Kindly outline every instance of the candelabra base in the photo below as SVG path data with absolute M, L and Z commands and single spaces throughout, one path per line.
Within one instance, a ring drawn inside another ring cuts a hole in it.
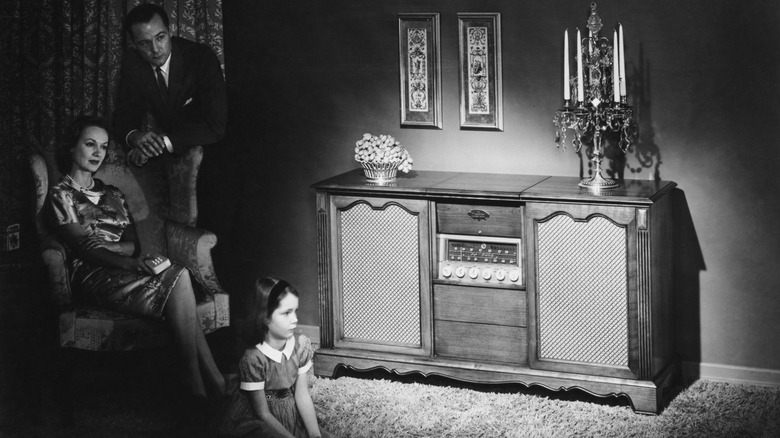
M 602 189 L 609 189 L 618 187 L 619 185 L 616 181 L 611 179 L 602 177 L 601 173 L 597 172 L 593 177 L 586 179 L 582 179 L 578 185 L 578 186 L 586 188 L 595 190 Z

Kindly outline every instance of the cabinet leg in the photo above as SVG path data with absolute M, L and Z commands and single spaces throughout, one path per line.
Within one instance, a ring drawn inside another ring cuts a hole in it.
M 656 415 L 662 411 L 666 402 L 664 396 L 670 392 L 666 391 L 676 382 L 680 379 L 680 366 L 679 361 L 675 361 L 666 368 L 655 380 L 656 387 L 653 389 L 644 389 L 632 391 L 628 394 L 631 399 L 635 412 L 642 414 Z

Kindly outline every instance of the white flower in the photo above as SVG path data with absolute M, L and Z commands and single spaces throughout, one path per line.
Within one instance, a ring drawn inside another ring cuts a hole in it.
M 383 134 L 379 136 L 373 135 L 369 133 L 364 133 L 362 138 L 356 142 L 355 153 L 355 160 L 361 163 L 384 164 L 397 163 L 397 168 L 406 174 L 412 168 L 413 160 L 407 150 L 402 147 L 400 143 L 392 136 Z

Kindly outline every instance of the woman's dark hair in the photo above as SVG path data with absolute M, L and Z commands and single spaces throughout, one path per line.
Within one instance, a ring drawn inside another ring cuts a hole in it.
M 125 18 L 123 24 L 123 29 L 132 41 L 133 37 L 132 32 L 132 25 L 139 23 L 147 23 L 151 21 L 155 15 L 159 15 L 161 18 L 166 28 L 169 28 L 169 18 L 163 7 L 150 3 L 144 3 L 131 10 Z
M 249 295 L 247 303 L 247 313 L 245 318 L 239 329 L 242 340 L 249 346 L 253 346 L 263 342 L 268 332 L 268 324 L 273 313 L 279 306 L 281 301 L 289 294 L 299 297 L 299 293 L 294 287 L 287 282 L 283 280 L 270 277 L 266 277 L 255 281 L 252 293 Z
M 110 130 L 107 123 L 100 116 L 91 114 L 82 114 L 73 120 L 62 135 L 58 143 L 55 155 L 57 166 L 61 173 L 65 174 L 69 171 L 72 165 L 72 157 L 71 152 L 85 129 L 89 127 L 96 127 L 104 129 L 110 137 Z

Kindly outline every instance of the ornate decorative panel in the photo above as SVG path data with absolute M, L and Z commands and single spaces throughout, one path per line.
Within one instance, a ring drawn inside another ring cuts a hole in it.
M 490 63 L 488 59 L 488 31 L 487 27 L 468 27 L 467 30 L 468 78 L 468 112 L 474 114 L 489 114 L 490 102 L 489 100 L 488 83 Z

